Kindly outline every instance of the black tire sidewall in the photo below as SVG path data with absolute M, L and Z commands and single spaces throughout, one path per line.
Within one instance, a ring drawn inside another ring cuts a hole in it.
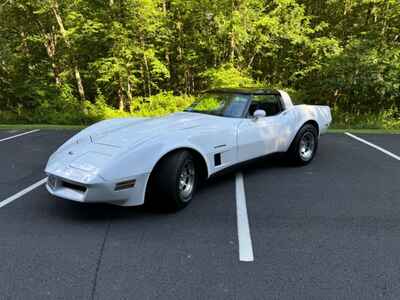
M 295 164 L 302 165 L 306 165 L 310 163 L 314 158 L 316 154 L 318 147 L 318 134 L 317 130 L 314 126 L 310 124 L 306 124 L 300 129 L 295 138 L 291 146 L 288 154 L 289 154 L 290 158 Z M 299 147 L 300 149 L 300 142 L 303 136 L 308 132 L 312 133 L 314 137 L 314 149 L 312 155 L 312 157 L 308 160 L 303 160 L 300 154 Z
M 191 201 L 196 190 L 199 177 L 197 165 L 191 153 L 186 150 L 181 150 L 169 154 L 161 160 L 153 171 L 154 173 L 152 176 L 149 188 L 149 204 L 152 206 L 167 212 L 173 212 L 181 209 L 187 206 Z M 186 198 L 182 200 L 179 190 L 179 176 L 184 165 L 189 160 L 193 161 L 195 168 L 195 180 L 193 189 L 190 195 Z

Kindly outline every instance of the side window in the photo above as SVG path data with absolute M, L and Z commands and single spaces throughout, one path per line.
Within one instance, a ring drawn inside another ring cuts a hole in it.
M 263 110 L 266 112 L 266 116 L 273 116 L 278 114 L 282 111 L 282 107 L 280 97 L 276 95 L 253 95 L 251 104 L 249 108 L 249 115 L 252 116 L 255 111 L 259 109 Z

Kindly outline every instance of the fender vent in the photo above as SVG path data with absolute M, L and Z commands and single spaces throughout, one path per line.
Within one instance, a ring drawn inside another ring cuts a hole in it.
M 217 166 L 221 165 L 221 153 L 218 153 L 214 155 L 214 162 L 215 166 Z

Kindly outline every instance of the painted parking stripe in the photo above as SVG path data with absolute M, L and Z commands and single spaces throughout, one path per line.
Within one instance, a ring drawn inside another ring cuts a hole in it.
M 0 202 L 0 208 L 1 208 L 12 202 L 16 200 L 35 189 L 44 184 L 47 182 L 47 177 L 39 181 L 24 189 L 19 192 Z
M 346 135 L 358 141 L 363 143 L 380 151 L 397 160 L 400 161 L 400 156 L 397 155 L 383 148 L 376 145 L 361 138 L 350 133 L 346 132 L 345 133 Z
M 26 132 L 12 136 L 6 138 L 0 139 L 0 143 L 1 142 L 9 140 L 22 136 L 33 133 L 40 131 L 40 129 L 36 129 L 28 132 Z
M 250 262 L 254 261 L 252 242 L 251 237 L 248 217 L 247 210 L 245 193 L 243 177 L 242 173 L 238 173 L 236 176 L 236 197 L 237 219 L 238 238 L 239 246 L 239 261 Z

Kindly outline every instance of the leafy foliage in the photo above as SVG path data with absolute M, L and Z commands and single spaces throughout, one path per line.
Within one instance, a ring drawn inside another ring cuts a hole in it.
M 226 64 L 228 65 L 223 65 L 217 68 L 212 68 L 208 69 L 200 75 L 206 80 L 206 85 L 211 88 L 226 87 L 247 87 L 254 86 L 254 80 L 245 72 L 240 70 L 236 68 L 230 64 Z
M 334 110 L 337 127 L 360 123 L 375 127 L 399 127 L 400 91 L 400 2 L 396 0 L 333 0 L 325 1 L 303 0 L 112 0 L 105 1 L 89 0 L 7 0 L 0 5 L 0 122 L 18 122 L 87 124 L 104 118 L 135 115 L 159 115 L 179 110 L 190 104 L 200 91 L 214 87 L 263 86 L 287 89 L 301 102 L 330 105 Z

